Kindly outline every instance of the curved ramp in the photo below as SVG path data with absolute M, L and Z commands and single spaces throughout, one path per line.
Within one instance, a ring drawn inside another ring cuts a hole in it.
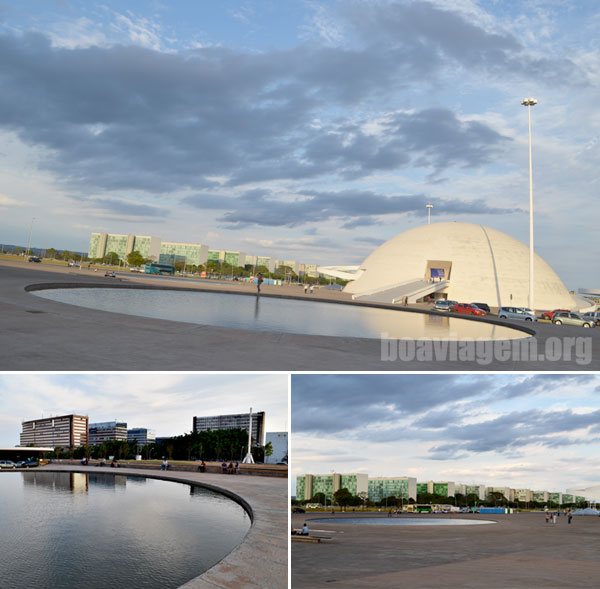
M 449 281 L 445 280 L 438 282 L 432 282 L 420 279 L 410 281 L 387 287 L 374 292 L 361 293 L 353 295 L 353 300 L 359 300 L 363 302 L 374 302 L 392 304 L 401 304 L 406 300 L 407 303 L 415 303 L 419 299 L 435 292 L 442 291 L 448 287 Z

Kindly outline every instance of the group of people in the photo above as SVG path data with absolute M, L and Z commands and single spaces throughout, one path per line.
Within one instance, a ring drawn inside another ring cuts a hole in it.
M 555 524 L 557 523 L 557 519 L 560 515 L 560 511 L 551 512 L 547 509 L 545 512 L 545 519 L 546 523 L 550 523 Z M 571 525 L 573 514 L 572 510 L 569 508 L 565 510 L 564 514 L 567 518 L 567 523 Z
M 224 461 L 221 465 L 222 470 L 222 474 L 239 474 L 239 462 L 235 462 L 235 463 L 232 462 L 228 463 Z
M 314 294 L 314 285 L 305 284 L 304 287 L 304 293 L 306 294 L 311 293 L 309 294 Z

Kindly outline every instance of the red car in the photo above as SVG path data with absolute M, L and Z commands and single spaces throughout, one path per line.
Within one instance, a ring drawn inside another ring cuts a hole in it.
M 480 316 L 485 316 L 486 312 L 472 304 L 464 303 L 458 303 L 452 307 L 451 311 L 460 314 Z
M 555 314 L 563 312 L 569 313 L 570 311 L 571 310 L 563 309 L 556 309 L 552 311 L 547 311 L 542 313 L 541 316 L 542 319 L 546 319 L 552 321 L 553 321 Z

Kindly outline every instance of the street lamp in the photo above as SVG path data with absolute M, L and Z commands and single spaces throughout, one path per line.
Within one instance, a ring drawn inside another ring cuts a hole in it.
M 35 219 L 35 217 L 34 216 L 31 220 L 31 222 L 29 230 L 28 240 L 26 256 L 29 256 L 30 252 L 31 240 L 32 234 L 32 230 Z
M 531 108 L 537 104 L 537 99 L 533 98 L 526 98 L 522 100 L 521 105 L 526 106 L 528 111 L 528 128 L 529 150 L 529 235 L 529 291 L 528 306 L 534 312 L 534 237 L 533 214 L 533 186 L 532 163 L 532 143 L 531 120 Z
M 428 203 L 426 206 L 428 213 L 428 224 L 432 223 L 431 222 L 431 209 L 433 208 L 433 204 Z

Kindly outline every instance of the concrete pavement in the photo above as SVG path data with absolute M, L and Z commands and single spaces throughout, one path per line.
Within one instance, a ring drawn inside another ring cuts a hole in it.
M 468 515 L 460 517 L 494 520 L 497 524 L 476 526 L 420 527 L 325 524 L 313 521 L 317 514 L 292 516 L 292 527 L 300 527 L 305 520 L 311 529 L 321 529 L 333 539 L 318 544 L 292 543 L 292 589 L 313 589 L 338 587 L 346 589 L 389 589 L 393 587 L 410 587 L 414 589 L 429 589 L 443 585 L 465 589 L 535 589 L 596 588 L 600 577 L 600 562 L 597 557 L 600 547 L 600 517 L 576 516 L 569 526 L 566 517 L 559 517 L 556 525 L 546 524 L 543 513 L 505 515 Z M 455 517 L 425 515 L 421 517 Z
M 221 370 L 252 371 L 257 370 L 302 371 L 502 370 L 523 371 L 597 370 L 600 366 L 600 330 L 536 324 L 534 342 L 542 353 L 556 336 L 590 338 L 584 342 L 586 363 L 578 362 L 575 354 L 552 361 L 538 359 L 522 361 L 510 354 L 505 360 L 497 358 L 482 362 L 476 352 L 474 343 L 461 343 L 468 353 L 453 358 L 425 357 L 386 359 L 381 341 L 370 339 L 246 331 L 103 312 L 42 299 L 24 290 L 28 285 L 43 283 L 88 285 L 93 286 L 136 285 L 180 287 L 228 292 L 252 292 L 253 285 L 233 283 L 226 285 L 128 275 L 116 281 L 85 269 L 73 269 L 42 264 L 20 264 L 0 262 L 0 346 L 0 370 L 94 370 Z M 295 287 L 264 287 L 264 295 L 305 298 L 302 289 Z M 306 295 L 313 300 L 348 302 L 348 294 L 321 290 L 314 295 Z
M 205 473 L 150 470 L 102 467 L 78 467 L 56 464 L 40 467 L 42 471 L 107 473 L 114 475 L 142 476 L 201 485 L 227 495 L 242 505 L 251 516 L 252 525 L 243 542 L 222 560 L 203 574 L 183 585 L 181 589 L 285 589 L 288 585 L 288 486 L 287 479 L 266 477 L 238 476 Z

